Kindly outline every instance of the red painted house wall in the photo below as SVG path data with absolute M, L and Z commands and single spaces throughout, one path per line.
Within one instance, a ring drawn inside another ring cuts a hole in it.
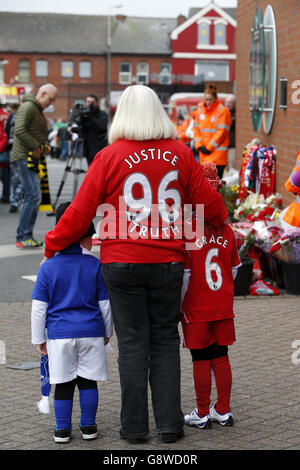
M 178 75 L 189 75 L 194 76 L 195 66 L 195 62 L 202 59 L 188 58 L 175 58 L 173 54 L 180 53 L 188 53 L 197 54 L 201 53 L 210 54 L 212 58 L 207 58 L 202 60 L 223 60 L 214 58 L 213 54 L 225 54 L 224 60 L 229 61 L 229 81 L 233 82 L 235 79 L 235 59 L 227 59 L 226 54 L 235 54 L 235 34 L 236 28 L 228 22 L 226 30 L 227 44 L 228 48 L 226 49 L 197 48 L 198 36 L 198 24 L 195 18 L 195 22 L 178 34 L 178 39 L 172 39 L 172 51 L 173 55 L 172 64 L 172 70 L 175 77 Z M 212 9 L 205 14 L 202 18 L 224 18 Z M 213 22 L 210 26 L 210 41 L 211 45 L 214 45 L 214 26 Z M 179 82 L 184 83 L 188 83 L 187 77 L 183 77 Z

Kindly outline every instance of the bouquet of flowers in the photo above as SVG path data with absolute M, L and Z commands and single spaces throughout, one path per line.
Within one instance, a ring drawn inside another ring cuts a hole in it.
M 251 247 L 255 244 L 256 240 L 255 231 L 251 230 L 248 234 L 246 238 L 242 243 L 238 243 L 238 253 L 241 260 L 242 260 L 248 257 L 248 254 Z
M 283 234 L 283 229 L 279 225 L 273 224 L 264 220 L 258 220 L 253 223 L 253 229 L 256 234 L 256 244 L 265 251 L 269 251 L 272 244 L 280 238 Z
M 232 185 L 232 186 L 225 184 L 224 184 L 219 188 L 219 193 L 221 194 L 228 213 L 229 218 L 232 219 L 234 213 L 236 209 L 236 205 L 238 197 L 239 190 L 239 186 L 237 185 Z
M 252 221 L 268 220 L 272 220 L 275 215 L 276 211 L 277 210 L 267 206 L 266 207 L 257 209 L 257 210 L 246 215 L 246 219 Z
M 242 204 L 235 210 L 233 215 L 235 220 L 248 220 L 252 221 L 261 220 L 270 220 L 277 219 L 281 211 L 282 203 L 282 197 L 278 194 L 274 194 L 265 199 L 265 197 L 261 194 L 249 192 L 248 196 Z
M 270 248 L 270 253 L 275 257 L 279 259 L 284 261 L 296 263 L 300 263 L 300 229 L 291 229 L 283 234 L 276 240 L 274 242 Z
M 239 206 L 234 212 L 233 216 L 235 220 L 242 221 L 240 220 L 245 220 L 248 215 L 254 213 L 256 209 L 258 209 L 262 208 L 262 205 L 264 201 L 264 196 L 257 193 L 248 192 L 248 196 L 243 203 L 239 205 Z
M 255 244 L 256 240 L 256 235 L 253 229 L 253 224 L 246 221 L 244 222 L 240 222 L 232 223 L 231 225 L 233 232 L 234 232 L 240 258 L 243 259 L 247 258 L 248 253 L 251 247 Z

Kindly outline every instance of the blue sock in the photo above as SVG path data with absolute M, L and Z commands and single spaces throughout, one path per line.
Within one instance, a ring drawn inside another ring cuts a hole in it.
M 85 389 L 79 390 L 79 396 L 81 411 L 81 415 L 80 424 L 83 428 L 85 426 L 96 425 L 96 416 L 98 405 L 98 391 L 97 387 L 92 389 Z
M 71 400 L 54 400 L 54 408 L 56 420 L 56 430 L 65 429 L 71 429 L 72 410 L 73 404 L 73 399 L 69 399 Z

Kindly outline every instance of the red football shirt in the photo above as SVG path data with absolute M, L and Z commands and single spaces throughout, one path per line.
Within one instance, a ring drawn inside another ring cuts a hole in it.
M 100 206 L 104 215 L 102 223 L 101 263 L 116 262 L 154 263 L 184 260 L 185 246 L 184 237 L 178 238 L 178 232 L 181 233 L 175 210 L 171 225 L 165 207 L 177 204 L 182 208 L 184 204 L 204 204 L 204 217 L 214 225 L 221 225 L 226 219 L 227 213 L 221 196 L 210 187 L 203 173 L 202 167 L 198 165 L 191 150 L 183 144 L 173 139 L 142 141 L 131 141 L 121 139 L 100 151 L 95 157 L 75 198 L 53 231 L 47 233 L 45 241 L 45 256 L 50 257 L 56 252 L 77 241 L 87 231 L 90 221 L 94 219 Z
M 191 269 L 191 275 L 187 292 L 185 296 L 181 307 L 182 315 L 181 322 L 188 323 L 220 320 L 234 317 L 233 309 L 234 293 L 234 282 L 232 272 L 232 267 L 237 267 L 241 265 L 234 233 L 229 225 L 226 223 L 220 228 L 205 229 L 203 237 L 199 238 L 195 241 L 196 250 L 188 250 L 186 258 L 186 267 Z

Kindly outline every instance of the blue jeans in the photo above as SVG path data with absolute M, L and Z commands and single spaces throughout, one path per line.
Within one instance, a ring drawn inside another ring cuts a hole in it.
M 110 263 L 102 265 L 102 271 L 110 299 L 115 329 L 118 341 L 119 355 L 118 360 L 122 400 L 121 417 L 122 432 L 127 437 L 146 437 L 149 431 L 148 424 L 148 379 L 150 384 L 152 395 L 152 403 L 157 432 L 162 433 L 174 433 L 182 431 L 183 425 L 183 415 L 181 409 L 180 382 L 180 356 L 179 352 L 180 340 L 178 329 L 180 310 L 181 289 L 183 274 L 183 263 L 142 264 L 122 263 Z
M 19 173 L 22 179 L 24 194 L 24 200 L 20 214 L 19 225 L 17 229 L 17 241 L 23 241 L 33 237 L 33 229 L 37 218 L 41 197 L 40 180 L 37 173 L 27 167 L 27 163 L 26 160 L 18 160 L 12 164 Z
M 68 141 L 63 141 L 61 144 L 61 148 L 60 159 L 65 160 L 67 159 L 69 147 Z
M 17 166 L 13 164 L 11 164 L 11 168 L 10 187 L 10 202 L 11 206 L 13 206 L 18 207 L 20 204 L 23 198 L 23 185 L 19 170 Z

